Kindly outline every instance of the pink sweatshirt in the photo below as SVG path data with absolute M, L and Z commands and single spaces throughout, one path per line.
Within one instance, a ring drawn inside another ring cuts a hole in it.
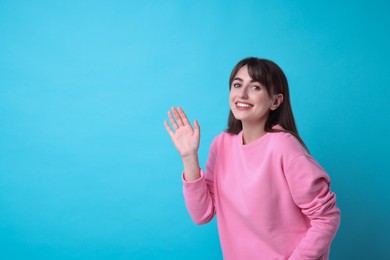
M 330 191 L 330 181 L 328 176 L 318 163 L 310 156 L 293 135 L 286 133 L 267 133 L 256 141 L 246 145 L 242 145 L 242 132 L 236 136 L 224 132 L 214 139 L 206 166 L 206 173 L 200 172 L 201 176 L 197 181 L 186 182 L 183 176 L 185 202 L 188 210 L 194 222 L 198 224 L 208 223 L 216 214 L 222 251 L 225 259 L 240 260 L 258 259 L 271 260 L 288 259 L 292 260 L 321 259 L 328 259 L 331 242 L 337 232 L 340 222 L 340 212 L 335 203 L 336 197 L 334 193 Z

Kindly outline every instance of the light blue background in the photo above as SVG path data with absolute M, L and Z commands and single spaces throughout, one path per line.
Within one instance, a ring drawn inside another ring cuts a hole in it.
M 328 172 L 342 212 L 342 224 L 332 246 L 331 259 L 390 259 L 389 238 L 390 231 L 389 102 L 389 5 L 382 1 L 153 1 L 1 1 L 0 6 L 0 259 L 222 259 L 215 221 L 208 225 L 197 226 L 191 222 L 183 203 L 181 181 L 181 161 L 162 125 L 170 106 L 183 106 L 191 120 L 198 119 L 202 130 L 200 158 L 204 166 L 212 138 L 225 128 L 228 111 L 228 79 L 230 71 L 238 60 L 248 56 L 257 56 L 272 59 L 284 69 L 290 84 L 293 107 L 300 133 L 314 156 Z

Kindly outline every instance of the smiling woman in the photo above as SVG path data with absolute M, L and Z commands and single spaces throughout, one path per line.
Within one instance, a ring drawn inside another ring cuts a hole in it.
M 248 58 L 239 62 L 232 71 L 230 78 L 230 112 L 227 130 L 216 137 L 211 146 L 205 172 L 199 168 L 198 151 L 200 139 L 200 127 L 196 120 L 193 128 L 183 110 L 174 108 L 168 114 L 172 129 L 166 121 L 165 127 L 182 158 L 184 169 L 183 177 L 184 195 L 187 208 L 194 222 L 198 224 L 208 223 L 216 214 L 224 259 L 288 259 L 292 260 L 317 259 L 329 259 L 330 245 L 338 229 L 340 222 L 340 211 L 336 205 L 336 196 L 330 189 L 330 180 L 327 174 L 308 152 L 296 129 L 295 123 L 290 104 L 287 80 L 281 69 L 269 59 Z

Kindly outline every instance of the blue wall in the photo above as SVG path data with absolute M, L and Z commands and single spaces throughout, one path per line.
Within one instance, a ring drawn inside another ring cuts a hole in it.
M 342 224 L 332 247 L 332 259 L 390 259 L 390 189 L 389 144 L 390 122 L 389 29 L 388 4 L 384 1 L 249 1 L 242 3 L 218 1 L 71 1 L 4 1 L 0 2 L 0 259 L 221 259 L 221 254 L 215 222 L 200 227 L 192 223 L 184 206 L 181 190 L 181 161 L 162 125 L 170 106 L 183 106 L 191 119 L 198 119 L 202 129 L 200 160 L 204 165 L 212 138 L 225 128 L 228 109 L 228 75 L 237 61 L 248 56 L 266 57 L 275 61 L 283 68 L 290 82 L 293 107 L 300 132 L 314 156 L 330 174 L 342 213 Z

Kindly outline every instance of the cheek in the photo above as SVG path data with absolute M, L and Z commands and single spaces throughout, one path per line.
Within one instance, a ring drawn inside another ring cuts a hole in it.
M 229 101 L 228 99 L 229 105 L 231 108 L 233 103 L 233 98 L 230 94 L 229 97 Z
M 228 99 L 230 109 L 234 109 L 234 106 L 233 108 L 234 104 L 234 100 L 233 102 L 234 98 L 234 95 L 230 90 L 229 95 L 229 101 Z
M 262 94 L 257 96 L 256 99 L 257 103 L 258 103 L 262 104 L 267 105 L 272 103 L 272 100 L 267 94 L 263 93 Z
M 231 91 L 229 91 L 229 100 L 232 100 L 234 96 L 233 92 Z

